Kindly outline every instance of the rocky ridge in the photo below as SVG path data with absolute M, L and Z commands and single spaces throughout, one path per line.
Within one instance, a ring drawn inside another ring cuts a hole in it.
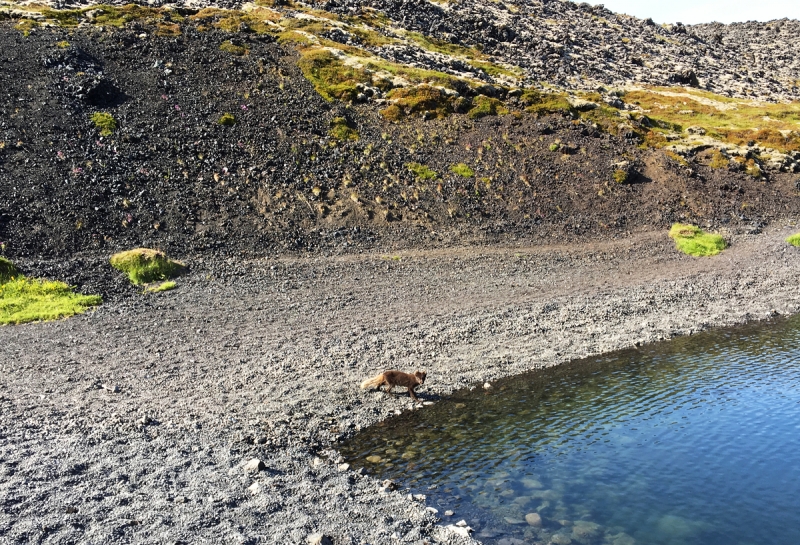
M 773 101 L 795 100 L 800 97 L 800 61 L 794 53 L 800 33 L 800 22 L 792 20 L 702 25 L 664 24 L 612 12 L 604 7 L 561 0 L 511 0 L 502 2 L 402 0 L 330 0 L 326 2 L 264 2 L 289 17 L 317 17 L 337 27 L 331 38 L 363 47 L 379 57 L 452 74 L 508 82 L 507 78 L 481 72 L 463 62 L 407 39 L 408 32 L 417 32 L 446 44 L 478 49 L 493 62 L 517 68 L 520 84 L 531 85 L 542 83 L 568 89 L 624 88 L 630 85 L 690 85 L 725 95 Z M 347 19 L 369 13 L 378 14 L 377 22 L 372 25 L 360 20 L 358 25 L 399 42 L 381 45 L 360 44 Z M 146 4 L 198 9 L 202 7 L 247 8 L 248 4 L 237 2 L 155 2 Z M 82 2 L 51 2 L 54 7 L 63 8 L 89 5 Z

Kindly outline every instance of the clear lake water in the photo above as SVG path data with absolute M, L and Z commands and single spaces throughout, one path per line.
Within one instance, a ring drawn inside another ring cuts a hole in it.
M 431 406 L 396 417 L 364 430 L 340 448 L 349 463 L 425 496 L 427 505 L 437 509 L 443 525 L 465 520 L 476 538 L 488 544 L 729 545 L 800 545 L 800 322 L 799 318 L 716 331 L 585 360 L 500 381 L 491 389 L 462 390 Z

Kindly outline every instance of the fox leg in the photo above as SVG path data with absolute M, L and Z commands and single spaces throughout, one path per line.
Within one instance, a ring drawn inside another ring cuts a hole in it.
M 386 386 L 386 393 L 391 393 L 394 386 L 394 385 L 387 381 L 385 382 Z
M 410 396 L 413 400 L 418 401 L 418 399 L 412 387 L 408 387 L 408 391 Z

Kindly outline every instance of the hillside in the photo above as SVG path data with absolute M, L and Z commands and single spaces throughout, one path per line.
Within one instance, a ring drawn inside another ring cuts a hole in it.
M 3 98 L 0 104 L 0 239 L 10 257 L 61 256 L 104 253 L 137 245 L 152 245 L 182 254 L 204 251 L 256 255 L 299 250 L 350 251 L 359 248 L 519 240 L 605 238 L 638 229 L 663 228 L 678 220 L 716 228 L 755 229 L 772 219 L 796 215 L 800 150 L 798 87 L 800 65 L 792 53 L 797 21 L 737 25 L 663 26 L 571 2 L 416 2 L 258 3 L 227 8 L 79 6 L 54 11 L 37 5 L 4 4 L 0 29 Z M 108 114 L 114 126 L 106 129 L 91 118 Z

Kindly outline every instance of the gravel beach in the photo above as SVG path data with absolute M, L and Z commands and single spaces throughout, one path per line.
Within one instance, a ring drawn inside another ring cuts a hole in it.
M 734 324 L 792 314 L 800 308 L 797 280 L 800 251 L 782 241 L 793 229 L 777 221 L 761 234 L 730 234 L 731 247 L 717 257 L 698 259 L 678 254 L 664 232 L 645 232 L 594 244 L 486 247 L 228 261 L 184 257 L 192 269 L 176 290 L 157 295 L 121 294 L 92 313 L 63 321 L 0 328 L 0 540 L 4 543 L 315 543 L 356 544 L 469 542 L 444 527 L 461 519 L 435 514 L 405 490 L 385 491 L 377 478 L 352 471 L 338 456 L 336 443 L 370 425 L 405 410 L 426 410 L 411 403 L 407 395 L 361 391 L 360 381 L 387 368 L 428 371 L 428 380 L 418 392 L 423 403 L 438 402 L 455 390 L 583 357 Z

